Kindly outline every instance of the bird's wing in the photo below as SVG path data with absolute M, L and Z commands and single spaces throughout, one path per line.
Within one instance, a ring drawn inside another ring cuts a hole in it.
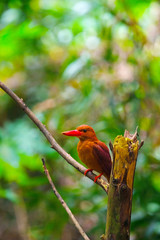
M 108 147 L 102 142 L 101 141 L 97 141 L 93 146 L 93 153 L 97 160 L 98 160 L 99 164 L 100 165 L 108 180 L 108 182 L 110 178 L 111 166 L 112 168 L 112 163 Z

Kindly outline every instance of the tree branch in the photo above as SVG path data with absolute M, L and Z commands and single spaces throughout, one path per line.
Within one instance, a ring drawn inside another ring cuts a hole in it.
M 68 163 L 74 167 L 80 172 L 81 172 L 83 175 L 86 170 L 86 168 L 74 159 L 58 144 L 51 134 L 41 122 L 41 121 L 37 119 L 33 112 L 29 109 L 25 103 L 24 104 L 22 97 L 21 99 L 11 90 L 3 83 L 0 80 L 0 88 L 2 88 L 23 110 L 28 116 L 37 126 L 46 138 L 50 143 L 52 148 L 56 150 Z M 105 181 L 102 179 L 97 179 L 97 184 L 102 187 L 103 190 L 107 193 L 108 193 L 109 184 Z M 96 175 L 91 172 L 87 172 L 87 177 L 94 181 L 95 176 Z
M 46 166 L 44 158 L 42 158 L 42 160 L 44 171 L 52 188 L 55 195 L 61 203 L 64 208 L 73 222 L 75 226 L 78 230 L 79 232 L 85 240 L 90 240 L 86 234 L 83 230 L 69 208 L 66 203 L 58 192 L 52 180 L 48 170 Z
M 110 149 L 113 155 L 113 145 L 111 141 L 110 140 L 109 145 Z

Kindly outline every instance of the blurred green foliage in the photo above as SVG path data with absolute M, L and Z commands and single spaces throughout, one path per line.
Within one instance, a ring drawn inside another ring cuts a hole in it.
M 123 134 L 125 128 L 133 132 L 138 124 L 139 128 L 140 138 L 145 140 L 145 146 L 141 149 L 138 159 L 134 186 L 132 214 L 131 234 L 132 240 L 160 240 L 160 131 L 160 30 L 159 26 L 160 6 L 159 1 L 147 0 L 112 1 L 66 0 L 61 1 L 41 0 L 6 0 L 0 2 L 0 72 L 1 80 L 5 83 L 21 97 L 47 127 L 65 150 L 78 160 L 76 148 L 77 139 L 63 137 L 61 132 L 85 123 L 92 126 L 95 130 L 99 139 L 107 143 L 119 134 Z M 17 105 L 0 89 L 0 212 L 1 218 L 0 239 L 14 239 L 21 240 L 40 239 L 68 240 L 81 239 L 61 205 L 53 194 L 42 169 L 41 156 L 45 157 L 51 174 L 58 189 L 81 224 L 93 240 L 98 238 L 104 232 L 105 226 L 107 203 L 107 197 L 103 191 L 65 162 L 55 151 L 51 150 L 48 143 L 40 132 Z

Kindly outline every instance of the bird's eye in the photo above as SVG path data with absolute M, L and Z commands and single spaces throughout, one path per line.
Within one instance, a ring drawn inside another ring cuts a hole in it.
M 83 132 L 87 132 L 87 130 L 85 129 L 83 129 Z

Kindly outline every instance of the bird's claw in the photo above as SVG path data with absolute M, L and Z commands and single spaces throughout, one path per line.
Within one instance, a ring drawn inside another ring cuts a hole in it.
M 93 169 L 87 169 L 84 173 L 85 177 L 86 175 L 90 170 L 92 173 Z
M 100 174 L 94 178 L 94 182 L 96 183 L 98 178 L 99 178 L 104 174 L 102 173 Z

